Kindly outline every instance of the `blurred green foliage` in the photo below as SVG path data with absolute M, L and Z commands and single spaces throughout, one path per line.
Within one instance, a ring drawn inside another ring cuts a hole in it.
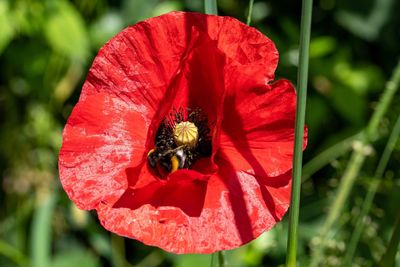
M 152 0 L 0 0 L 0 266 L 66 267 L 71 266 L 97 267 L 102 266 L 207 266 L 211 260 L 209 255 L 173 255 L 128 239 L 110 240 L 111 235 L 101 227 L 92 213 L 78 210 L 61 189 L 57 172 L 57 156 L 61 143 L 61 132 L 66 120 L 78 98 L 86 73 L 98 49 L 110 38 L 126 26 L 149 17 L 175 10 L 203 11 L 203 2 L 195 0 L 170 1 Z M 306 119 L 309 130 L 309 140 L 304 162 L 317 159 L 321 151 L 358 132 L 364 128 L 389 77 L 400 56 L 400 2 L 393 0 L 316 0 L 314 5 L 310 62 L 310 85 Z M 398 165 L 400 158 L 400 145 L 398 142 L 383 178 L 371 211 L 365 221 L 365 227 L 352 266 L 370 266 L 379 261 L 389 240 L 400 203 L 400 172 Z M 312 249 L 319 244 L 315 237 L 333 200 L 332 195 L 345 168 L 351 146 L 343 146 L 341 156 L 328 162 L 303 184 L 301 210 L 299 255 L 302 266 L 308 266 Z M 274 41 L 280 53 L 280 63 L 276 73 L 278 78 L 282 76 L 296 82 L 300 12 L 300 1 L 283 0 L 279 1 L 255 0 L 251 23 Z M 379 134 L 374 143 L 374 150 L 360 174 L 342 215 L 333 230 L 324 255 L 323 266 L 340 266 L 348 242 L 354 229 L 364 196 L 371 183 L 373 174 L 395 119 L 400 113 L 400 98 L 398 93 L 384 119 L 380 124 Z M 226 253 L 229 266 L 276 266 L 284 264 L 286 249 L 287 225 L 286 220 L 248 245 Z M 248 1 L 238 0 L 219 0 L 219 13 L 246 21 Z M 117 255 L 116 251 L 125 251 L 125 255 Z M 398 254 L 396 266 L 400 266 Z

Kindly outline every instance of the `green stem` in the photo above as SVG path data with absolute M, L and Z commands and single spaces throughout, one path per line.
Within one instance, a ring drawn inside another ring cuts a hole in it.
M 211 262 L 210 266 L 213 267 L 226 267 L 227 265 L 225 257 L 225 253 L 224 251 L 221 251 L 211 254 Z
M 246 24 L 249 25 L 250 25 L 251 21 L 253 8 L 254 0 L 250 0 L 249 4 L 248 13 L 247 20 Z
M 225 257 L 225 252 L 223 251 L 219 251 L 218 254 L 219 267 L 226 267 L 227 265 Z
M 208 14 L 217 15 L 218 13 L 217 4 L 217 0 L 205 0 L 205 13 Z
M 286 266 L 289 267 L 296 267 L 297 245 L 298 234 L 297 234 L 299 215 L 300 194 L 301 186 L 302 162 L 302 153 L 304 132 L 305 114 L 307 91 L 308 73 L 309 51 L 310 36 L 311 30 L 312 6 L 312 0 L 303 0 L 302 4 L 301 27 L 300 34 L 299 59 L 298 80 L 297 102 L 296 113 L 295 138 L 293 165 L 293 182 L 291 196 L 289 227 Z
M 389 242 L 389 244 L 386 251 L 382 257 L 378 265 L 378 266 L 383 267 L 393 267 L 395 264 L 395 260 L 396 254 L 398 251 L 398 249 L 400 241 L 400 212 L 397 217 L 395 225 L 392 236 Z
M 344 263 L 344 267 L 350 267 L 351 265 L 358 242 L 364 229 L 364 220 L 366 216 L 369 212 L 371 208 L 375 194 L 377 190 L 380 183 L 380 179 L 382 178 L 387 165 L 396 143 L 399 137 L 400 133 L 400 114 L 394 126 L 385 148 L 375 173 L 373 182 L 370 186 L 362 206 L 361 212 L 357 220 L 356 226 L 353 233 L 345 256 Z
M 51 228 L 52 218 L 56 202 L 56 192 L 52 193 L 49 193 L 49 195 L 41 196 L 41 199 L 35 210 L 33 217 L 31 239 L 31 259 L 31 263 L 32 267 L 46 267 L 50 266 L 51 262 L 51 254 L 52 232 L 52 226 Z
M 360 136 L 358 143 L 358 148 L 354 150 L 349 162 L 343 175 L 335 198 L 332 207 L 329 211 L 325 222 L 319 235 L 320 244 L 313 252 L 312 260 L 310 265 L 311 267 L 318 266 L 324 251 L 327 238 L 330 230 L 339 217 L 340 214 L 346 202 L 366 156 L 365 149 L 369 145 L 371 141 L 375 139 L 378 133 L 379 122 L 381 121 L 389 106 L 398 87 L 400 80 L 400 60 L 390 80 L 386 85 L 382 96 L 368 124 L 365 134 Z

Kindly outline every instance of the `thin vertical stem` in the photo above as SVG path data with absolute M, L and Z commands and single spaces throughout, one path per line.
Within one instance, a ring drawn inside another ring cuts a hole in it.
M 54 193 L 49 193 L 49 195 L 43 196 L 43 199 L 38 200 L 39 203 L 35 210 L 33 217 L 31 236 L 31 267 L 49 267 L 51 264 L 51 253 L 52 231 L 51 222 L 52 224 L 52 218 L 56 204 L 57 195 Z
M 308 73 L 309 51 L 310 36 L 311 30 L 312 6 L 312 0 L 303 0 L 302 5 L 299 56 L 298 83 L 296 116 L 295 137 L 293 168 L 293 182 L 291 196 L 290 217 L 286 264 L 287 267 L 296 267 L 297 247 L 297 242 L 298 236 L 297 231 L 298 227 L 300 199 L 302 164 L 302 153 L 304 132 L 305 114 L 307 91 Z
M 217 0 L 205 0 L 205 13 L 208 14 L 217 15 L 218 13 L 217 4 Z
M 355 251 L 357 247 L 358 242 L 362 233 L 364 229 L 364 222 L 365 217 L 369 212 L 373 203 L 373 199 L 380 183 L 380 179 L 382 178 L 387 165 L 396 143 L 399 137 L 400 133 L 400 115 L 399 115 L 391 133 L 383 153 L 377 167 L 374 177 L 374 181 L 370 186 L 364 201 L 362 207 L 360 214 L 357 220 L 356 227 L 352 235 L 345 257 L 343 266 L 347 267 L 351 266 Z
M 312 260 L 310 265 L 311 267 L 318 266 L 324 251 L 327 238 L 330 230 L 339 217 L 340 214 L 346 202 L 366 156 L 365 149 L 377 136 L 379 124 L 387 110 L 400 83 L 400 61 L 399 61 L 389 82 L 387 82 L 385 89 L 375 110 L 368 124 L 365 134 L 361 136 L 358 142 L 358 148 L 354 150 L 352 155 L 340 182 L 337 193 L 332 206 L 328 213 L 326 220 L 319 235 L 320 244 L 313 252 Z
M 249 25 L 250 25 L 251 21 L 253 8 L 254 0 L 250 0 L 249 3 L 248 13 L 247 20 L 246 24 Z
M 211 260 L 210 267 L 217 267 L 216 261 L 217 263 L 216 258 L 216 253 L 212 253 L 214 254 L 211 254 Z
M 227 265 L 225 257 L 225 252 L 223 251 L 219 251 L 218 254 L 219 267 L 226 267 Z
M 227 265 L 225 257 L 225 253 L 224 251 L 221 251 L 211 254 L 211 262 L 210 266 L 213 267 L 226 267 Z

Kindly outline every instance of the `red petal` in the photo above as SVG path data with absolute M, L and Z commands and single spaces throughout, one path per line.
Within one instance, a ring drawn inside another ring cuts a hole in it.
M 135 103 L 144 103 L 155 112 L 159 109 L 159 105 L 165 94 L 168 87 L 184 66 L 182 63 L 188 55 L 188 50 L 196 39 L 205 35 L 211 40 L 215 41 L 215 45 L 227 58 L 226 69 L 239 69 L 243 72 L 258 73 L 257 77 L 264 81 L 272 80 L 278 61 L 278 54 L 273 42 L 255 29 L 250 27 L 231 17 L 210 16 L 202 14 L 183 12 L 173 12 L 159 17 L 152 18 L 125 29 L 108 42 L 98 53 L 89 72 L 81 94 L 81 99 L 101 91 L 120 97 L 126 98 Z M 225 73 L 225 82 L 231 79 L 231 73 Z M 214 57 L 216 55 L 206 54 L 204 56 Z M 206 90 L 215 90 L 212 88 L 202 88 Z
M 130 192 L 135 195 L 134 202 L 129 206 L 121 207 L 117 202 L 117 208 L 105 204 L 100 206 L 98 210 L 99 218 L 105 228 L 120 235 L 137 239 L 146 244 L 160 247 L 168 251 L 176 253 L 210 253 L 220 250 L 232 249 L 251 241 L 265 231 L 271 228 L 282 218 L 289 206 L 291 173 L 290 171 L 278 177 L 260 181 L 251 174 L 241 171 L 236 171 L 231 163 L 221 157 L 217 160 L 220 167 L 219 173 L 211 178 L 208 182 L 196 180 L 188 181 L 175 181 L 171 184 L 167 183 L 159 184 L 155 187 L 144 188 L 142 192 Z M 155 199 L 150 196 L 158 195 Z
M 59 157 L 59 169 L 62 185 L 70 197 L 81 209 L 94 209 L 100 201 L 116 201 L 127 186 L 125 170 L 129 166 L 137 164 L 142 160 L 146 135 L 143 131 L 149 123 L 146 113 L 146 108 L 125 102 L 121 99 L 103 93 L 99 93 L 81 100 L 74 109 L 63 132 L 63 143 Z
M 296 106 L 296 94 L 293 86 L 288 80 L 281 80 L 269 85 L 250 88 L 250 90 L 243 90 L 227 95 L 225 101 L 224 113 L 227 114 L 222 124 L 222 129 L 220 151 L 223 152 L 237 170 L 241 170 L 252 173 L 259 177 L 268 177 L 281 175 L 292 168 L 292 163 L 294 139 L 295 112 Z M 304 139 L 306 142 L 306 135 Z

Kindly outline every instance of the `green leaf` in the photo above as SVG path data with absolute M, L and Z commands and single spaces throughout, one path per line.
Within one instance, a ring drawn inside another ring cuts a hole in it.
M 54 4 L 54 8 L 45 25 L 45 36 L 52 49 L 73 59 L 84 60 L 89 55 L 89 40 L 86 28 L 83 19 L 73 5 L 65 1 L 57 1 L 52 4 Z
M 334 76 L 343 84 L 350 88 L 351 90 L 360 95 L 366 95 L 370 91 L 379 91 L 384 85 L 384 81 L 381 73 L 379 69 L 373 65 L 368 65 L 354 66 L 345 61 L 339 61 L 334 67 L 333 72 Z
M 337 48 L 337 44 L 335 39 L 333 37 L 329 36 L 322 36 L 313 39 L 310 44 L 310 58 L 315 58 L 322 57 L 332 52 Z

